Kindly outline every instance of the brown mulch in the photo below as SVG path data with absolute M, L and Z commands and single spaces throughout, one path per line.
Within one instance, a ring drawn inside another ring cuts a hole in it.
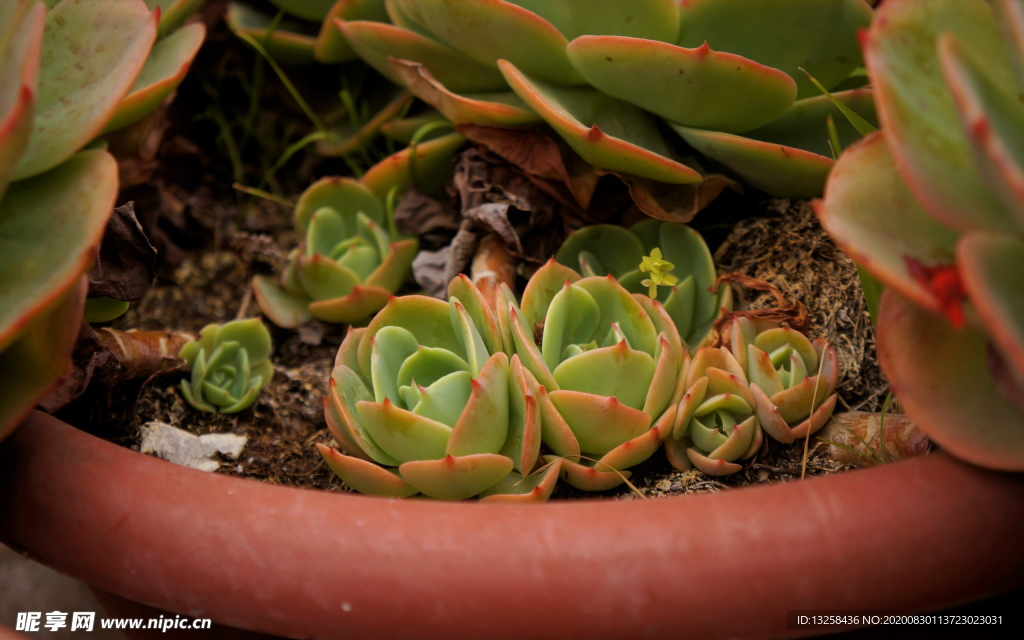
M 802 302 L 809 311 L 809 335 L 813 338 L 825 338 L 835 347 L 840 367 L 838 410 L 878 412 L 889 389 L 877 363 L 874 331 L 853 260 L 841 252 L 817 221 L 809 202 L 791 202 L 787 200 L 772 200 L 765 203 L 758 215 L 738 223 L 731 234 L 714 253 L 720 273 L 737 272 L 775 285 L 790 302 Z M 757 309 L 778 304 L 770 293 L 733 288 L 739 293 L 737 307 Z

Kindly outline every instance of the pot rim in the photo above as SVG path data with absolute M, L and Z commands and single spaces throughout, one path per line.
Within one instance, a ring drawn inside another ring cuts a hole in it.
M 401 501 L 283 487 L 181 467 L 102 440 L 36 411 L 0 448 L 0 540 L 47 565 L 105 591 L 164 610 L 258 632 L 297 637 L 613 637 L 792 637 L 808 634 L 787 628 L 787 610 L 858 610 L 925 611 L 960 604 L 1024 584 L 1024 476 L 973 468 L 944 454 L 833 476 L 704 495 L 649 500 L 565 501 L 529 506 Z

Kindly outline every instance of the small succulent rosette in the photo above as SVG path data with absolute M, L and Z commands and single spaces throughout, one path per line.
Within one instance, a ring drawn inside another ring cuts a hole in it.
M 629 468 L 649 458 L 669 434 L 675 417 L 678 376 L 689 358 L 672 320 L 659 304 L 644 295 L 632 295 L 611 276 L 584 277 L 552 260 L 534 274 L 524 291 L 521 309 L 505 286 L 498 302 L 499 327 L 506 346 L 520 358 L 527 373 L 539 383 L 536 396 L 540 406 L 543 443 L 554 453 L 544 459 L 549 462 L 561 459 L 561 477 L 571 485 L 582 490 L 597 491 L 613 488 L 629 478 Z
M 451 281 L 448 303 L 418 294 L 393 298 L 365 329 L 350 329 L 339 351 L 324 403 L 327 422 L 334 439 L 345 452 L 319 444 L 318 449 L 332 470 L 354 490 L 374 496 L 407 497 L 419 493 L 435 499 L 460 500 L 480 495 L 486 500 L 546 500 L 558 478 L 559 464 L 533 474 L 540 450 L 540 410 L 534 389 L 517 358 L 508 358 L 494 316 L 477 288 L 464 275 Z
M 688 370 L 682 374 L 685 380 L 682 384 L 686 391 L 681 400 L 671 438 L 666 441 L 665 449 L 668 460 L 677 469 L 685 471 L 694 467 L 711 476 L 725 476 L 738 472 L 743 468 L 740 461 L 753 458 L 764 440 L 751 389 L 741 365 L 729 350 L 724 348 L 702 347 L 695 354 Z
M 731 287 L 721 287 L 718 294 L 708 291 L 718 278 L 712 256 L 700 234 L 684 224 L 651 219 L 635 224 L 629 229 L 617 225 L 601 224 L 581 228 L 568 237 L 556 255 L 557 262 L 580 272 L 584 277 L 613 275 L 625 289 L 634 294 L 648 293 L 651 288 L 651 273 L 640 268 L 652 260 L 649 255 L 670 264 L 672 280 L 660 288 L 655 287 L 656 297 L 675 324 L 679 334 L 687 345 L 695 347 L 705 343 L 714 322 L 725 312 L 732 309 Z
M 297 328 L 315 318 L 326 322 L 352 324 L 363 322 L 386 305 L 389 299 L 405 281 L 417 251 L 418 242 L 414 239 L 394 240 L 386 229 L 384 208 L 375 193 L 351 178 L 323 178 L 306 190 L 300 198 L 294 213 L 296 231 L 306 242 L 290 254 L 290 262 L 279 282 L 264 276 L 253 277 L 253 288 L 260 307 L 271 321 L 282 328 Z
M 187 361 L 183 370 L 191 372 L 191 378 L 181 380 L 181 390 L 188 403 L 200 411 L 227 414 L 236 413 L 251 406 L 273 375 L 273 367 L 269 359 L 272 352 L 271 337 L 265 325 L 257 318 L 233 321 L 222 325 L 210 324 L 201 331 L 199 339 L 187 342 L 178 353 L 178 357 Z
M 822 428 L 832 415 L 837 401 L 835 390 L 838 378 L 838 364 L 834 348 L 823 339 L 809 340 L 803 333 L 788 327 L 781 327 L 774 322 L 739 317 L 733 321 L 731 329 L 731 351 L 749 380 L 754 409 L 763 429 L 775 440 L 788 444 L 812 434 Z

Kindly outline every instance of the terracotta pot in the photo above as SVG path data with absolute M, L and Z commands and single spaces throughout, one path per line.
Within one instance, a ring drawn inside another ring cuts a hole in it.
M 347 638 L 438 637 L 536 638 L 541 637 L 635 638 L 640 637 L 753 638 L 801 635 L 787 629 L 787 609 L 936 610 L 1024 584 L 1024 478 L 970 467 L 943 454 L 822 479 L 663 500 L 562 502 L 527 507 L 388 500 L 293 489 L 190 470 L 99 440 L 45 415 L 35 414 L 0 449 L 0 540 L 98 588 L 153 607 L 240 628 L 295 637 Z

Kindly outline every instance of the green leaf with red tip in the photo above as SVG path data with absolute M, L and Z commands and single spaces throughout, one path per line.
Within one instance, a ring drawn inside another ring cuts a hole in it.
M 666 336 L 663 332 L 659 337 L 659 344 L 654 357 L 656 366 L 643 407 L 644 412 L 654 418 L 662 414 L 668 405 L 676 388 L 677 376 L 679 372 L 679 365 L 674 349 Z
M 417 61 L 389 59 L 389 68 L 396 82 L 406 87 L 419 98 L 437 109 L 450 121 L 455 124 L 465 123 L 485 126 L 516 127 L 538 123 L 542 121 L 516 94 L 510 91 L 460 94 L 452 91 L 434 77 L 426 67 Z M 502 86 L 507 86 L 502 78 Z
M 757 418 L 751 414 L 749 418 L 733 426 L 725 442 L 710 452 L 706 457 L 710 460 L 723 460 L 730 462 L 742 458 L 750 448 L 758 427 Z
M 1024 242 L 1020 239 L 976 233 L 965 236 L 958 245 L 958 263 L 965 288 L 975 308 L 982 319 L 988 332 L 1018 379 L 1024 381 L 1024 268 Z
M 700 173 L 674 159 L 672 151 L 659 132 L 655 122 L 649 114 L 635 106 L 589 88 L 556 86 L 526 75 L 508 61 L 500 60 L 499 66 L 510 86 L 528 106 L 536 112 L 587 162 L 602 169 L 622 172 L 662 182 L 677 184 L 700 183 L 703 179 Z
M 392 293 L 398 290 L 408 277 L 412 263 L 418 251 L 418 239 L 412 238 L 391 243 L 382 263 L 366 278 L 364 284 L 369 287 L 378 287 Z
M 0 204 L 0 351 L 9 345 L 33 320 L 73 286 L 81 275 L 92 265 L 117 193 L 118 168 L 114 158 L 104 151 L 85 151 L 46 174 L 10 185 Z
M 553 298 L 547 312 L 544 323 L 541 351 L 548 370 L 554 372 L 563 358 L 563 352 L 568 345 L 586 344 L 592 339 L 601 319 L 600 311 L 592 296 L 582 288 L 567 283 Z
M 471 372 L 474 376 L 478 375 L 491 355 L 472 319 L 457 298 L 451 297 L 449 304 L 449 316 L 456 336 L 463 351 L 467 356 L 466 360 L 469 365 Z
M 548 500 L 557 482 L 561 466 L 561 459 L 556 459 L 542 470 L 531 474 L 524 478 L 522 474 L 515 470 L 511 472 L 500 482 L 481 493 L 481 502 L 518 504 L 544 502 Z
M 820 407 L 831 393 L 828 383 L 824 379 L 819 380 L 819 376 L 813 376 L 804 379 L 800 384 L 774 394 L 770 398 L 771 402 L 779 409 L 779 414 L 787 423 L 792 424 L 804 419 L 809 416 L 813 407 Z
M 399 374 L 404 363 L 409 357 L 418 352 L 417 338 L 408 330 L 398 326 L 385 326 L 370 339 L 372 345 L 370 378 L 372 382 L 375 401 L 381 404 L 386 398 L 401 408 L 407 408 L 399 392 Z
M 206 30 L 202 23 L 193 23 L 178 30 L 155 44 L 129 93 L 120 104 L 113 116 L 103 129 L 103 133 L 115 131 L 135 123 L 147 115 L 175 90 L 182 81 L 205 38 Z
M 946 451 L 972 464 L 1012 472 L 1024 471 L 1024 414 L 1000 394 L 990 371 L 987 336 L 971 328 L 956 330 L 945 320 L 914 305 L 891 290 L 883 293 L 879 326 L 879 359 L 886 376 L 899 391 L 900 405 L 919 428 Z
M 325 177 L 314 183 L 303 192 L 296 205 L 293 215 L 296 230 L 299 235 L 305 237 L 309 228 L 310 220 L 314 212 L 324 207 L 328 207 L 334 210 L 344 219 L 354 221 L 356 213 L 362 213 L 377 224 L 384 224 L 385 218 L 383 207 L 377 195 L 360 182 L 350 178 L 338 177 Z M 345 235 L 350 237 L 356 234 L 355 228 L 346 226 Z
M 358 348 L 362 335 L 366 333 L 366 328 L 356 328 L 349 326 L 346 331 L 345 337 L 340 346 L 335 359 L 335 366 L 343 365 L 347 366 L 359 375 L 360 369 L 358 361 Z
M 526 322 L 529 329 L 543 320 L 554 296 L 562 289 L 566 282 L 575 283 L 582 277 L 574 270 L 559 264 L 553 258 L 535 272 L 528 282 L 524 291 L 522 299 L 522 319 Z
M 631 471 L 600 470 L 594 467 L 566 459 L 561 459 L 560 478 L 573 487 L 585 491 L 603 491 L 619 486 L 631 476 Z M 544 462 L 550 464 L 560 459 L 555 456 L 545 455 Z M 606 465 L 599 468 L 606 469 Z
M 605 454 L 626 441 L 636 437 L 647 431 L 652 421 L 650 416 L 640 410 L 629 407 L 612 397 L 601 396 L 575 391 L 559 390 L 548 393 L 552 402 L 575 435 L 583 452 L 598 454 Z
M 686 472 L 691 470 L 693 466 L 686 452 L 692 444 L 690 438 L 684 438 L 677 440 L 670 438 L 665 443 L 665 448 L 666 458 L 674 469 L 681 471 Z
M 418 415 L 426 417 L 454 428 L 463 412 L 472 393 L 472 381 L 471 374 L 467 371 L 459 371 L 447 375 L 439 379 L 428 387 L 421 385 L 410 388 L 410 395 L 405 397 L 408 408 Z M 410 402 L 409 396 L 417 396 L 415 403 Z M 403 386 L 399 391 L 405 391 Z
M 457 423 L 453 430 L 445 453 L 454 456 L 465 456 L 473 454 L 496 453 L 502 449 L 508 435 L 509 415 L 509 362 L 504 353 L 496 353 L 488 360 L 472 384 L 472 393 Z
M 79 333 L 87 286 L 85 278 L 77 278 L 70 287 L 56 293 L 50 304 L 29 317 L 15 340 L 0 347 L 0 442 L 13 431 L 59 379 L 71 371 L 71 353 Z
M 540 409 L 541 429 L 541 440 L 552 451 L 559 456 L 566 457 L 574 461 L 579 459 L 580 449 L 578 442 L 571 429 L 557 410 L 551 400 L 547 390 L 544 386 L 540 385 L 536 378 L 526 369 L 527 378 Z
M 633 296 L 610 277 L 592 277 L 580 280 L 575 285 L 587 291 L 593 298 L 601 312 L 601 320 L 597 330 L 599 335 L 608 328 L 608 323 L 614 323 L 621 329 L 631 348 L 653 356 L 656 350 L 657 338 L 653 323 Z
M 417 144 L 415 148 L 415 172 L 410 172 L 410 159 L 413 154 L 413 147 L 408 147 L 386 158 L 370 168 L 360 181 L 381 199 L 393 188 L 403 189 L 411 182 L 420 189 L 436 195 L 442 193 L 445 185 L 452 175 L 455 152 L 467 140 L 459 134 L 454 133 Z
M 356 404 L 356 409 L 367 432 L 385 453 L 401 463 L 418 460 L 438 460 L 444 458 L 448 440 L 452 433 L 452 429 L 441 423 L 400 408 L 390 401 L 386 400 L 382 403 L 367 402 L 363 401 Z
M 407 329 L 415 336 L 417 344 L 432 347 L 446 349 L 464 360 L 466 355 L 454 333 L 451 323 L 448 304 L 435 298 L 417 295 L 392 298 L 386 307 L 379 312 L 370 323 L 361 339 L 358 351 L 358 359 L 361 372 L 368 380 L 370 376 L 371 338 L 384 327 L 395 326 Z
M 61 2 L 47 13 L 32 134 L 27 147 L 13 173 L 12 179 L 19 180 L 40 174 L 64 162 L 92 140 L 102 130 L 134 83 L 156 38 L 156 18 L 141 1 L 95 0 L 91 2 Z
M 5 3 L 0 11 L 0 29 L 7 29 L 8 33 L 0 32 L 0 200 L 6 190 L 9 179 L 28 144 L 31 133 L 40 55 L 45 19 L 45 8 L 41 5 L 35 5 L 30 12 L 28 0 L 20 0 Z
M 312 301 L 308 304 L 308 308 L 312 316 L 325 322 L 344 324 L 361 323 L 386 305 L 391 295 L 390 291 L 378 287 L 366 286 L 355 286 L 349 294 L 343 297 Z
M 447 291 L 449 297 L 457 298 L 480 334 L 489 355 L 502 351 L 502 339 L 492 310 L 486 300 L 472 280 L 463 274 L 458 274 L 449 284 Z
M 296 273 L 303 290 L 315 300 L 329 300 L 346 296 L 350 294 L 355 286 L 361 284 L 358 275 L 346 267 L 322 255 L 313 255 L 312 257 L 300 256 L 296 263 Z
M 717 368 L 737 376 L 742 383 L 747 384 L 748 380 L 746 374 L 732 353 L 724 348 L 703 347 L 698 349 L 689 369 L 687 385 L 689 387 L 696 383 L 699 378 L 704 377 L 709 368 Z
M 438 460 L 409 461 L 401 465 L 399 471 L 404 480 L 429 497 L 445 500 L 462 500 L 475 496 L 498 483 L 512 471 L 512 461 L 504 456 L 493 454 L 477 454 L 458 457 L 448 456 Z
M 701 153 L 729 168 L 746 183 L 777 197 L 804 198 L 820 195 L 833 164 L 832 159 L 811 152 L 784 145 L 726 133 L 693 129 L 669 123 L 671 127 L 689 144 Z
M 873 134 L 850 148 L 842 155 L 830 177 L 823 200 L 815 202 L 815 210 L 822 225 L 849 256 L 887 286 L 896 289 L 919 304 L 938 311 L 939 304 L 934 292 L 925 287 L 910 271 L 909 260 L 928 266 L 946 264 L 953 262 L 956 233 L 936 222 L 923 210 L 901 180 L 881 134 Z
M 697 449 L 692 447 L 686 450 L 687 457 L 692 465 L 707 475 L 714 477 L 721 477 L 733 474 L 743 470 L 741 465 L 723 460 L 711 460 Z
M 418 491 L 403 480 L 395 470 L 388 470 L 370 462 L 353 457 L 345 455 L 333 448 L 317 443 L 317 448 L 323 459 L 331 470 L 350 487 L 359 492 L 370 496 L 401 498 L 415 495 Z
M 847 148 L 863 136 L 833 102 L 835 100 L 871 125 L 878 126 L 874 95 L 870 87 L 838 92 L 831 95 L 819 95 L 798 101 L 780 117 L 763 127 L 748 132 L 743 136 L 758 141 L 776 144 L 813 153 L 829 159 L 834 156 L 830 143 L 827 120 L 831 117 L 835 126 L 841 149 Z
M 684 47 L 699 47 L 706 41 L 714 51 L 729 52 L 786 72 L 797 82 L 799 98 L 817 95 L 817 91 L 797 67 L 804 67 L 830 90 L 863 63 L 857 33 L 872 22 L 872 10 L 861 0 L 776 0 L 770 3 L 759 0 L 691 0 L 680 5 L 680 32 L 676 43 Z
M 373 399 L 365 383 L 354 370 L 345 365 L 335 366 L 331 377 L 328 398 L 330 410 L 334 412 L 339 422 L 336 426 L 343 430 L 339 443 L 353 445 L 368 458 L 380 464 L 396 467 L 400 462 L 386 453 L 372 438 L 361 419 L 357 406 L 361 402 L 369 402 Z M 359 453 L 353 449 L 352 454 Z
M 801 358 L 807 371 L 816 372 L 818 368 L 818 355 L 808 338 L 798 331 L 789 327 L 780 327 L 761 332 L 756 337 L 754 343 L 760 350 L 770 353 L 787 346 L 792 347 Z
M 319 63 L 330 64 L 352 60 L 359 58 L 347 39 L 339 29 L 335 21 L 337 19 L 345 21 L 371 21 L 385 23 L 389 21 L 385 0 L 346 0 L 336 2 L 323 20 L 314 51 L 314 56 Z
M 1006 209 L 1014 215 L 1019 229 L 1024 230 L 1024 145 L 1018 133 L 1024 129 L 1024 109 L 1018 97 L 1022 89 L 1022 82 L 1000 86 L 986 69 L 989 65 L 976 60 L 954 36 L 949 35 L 939 38 L 939 55 L 944 75 L 969 143 L 974 154 L 977 170 L 982 181 L 999 196 Z
M 651 355 L 631 349 L 623 342 L 616 346 L 594 349 L 563 361 L 553 372 L 560 389 L 581 392 L 597 396 L 613 396 L 625 405 L 634 409 L 642 410 L 655 373 L 655 363 Z
M 380 73 L 395 82 L 412 87 L 393 71 L 388 59 L 415 61 L 427 69 L 432 77 L 456 94 L 477 93 L 507 90 L 507 84 L 499 71 L 491 65 L 482 64 L 435 40 L 414 32 L 387 23 L 362 21 L 348 22 L 336 20 L 336 25 L 360 58 Z
M 161 9 L 160 18 L 157 31 L 157 37 L 161 38 L 173 32 L 187 20 L 200 6 L 204 0 L 146 0 L 147 7 L 152 10 L 158 7 Z
M 509 425 L 507 438 L 499 453 L 513 460 L 515 470 L 521 473 L 528 473 L 533 467 L 539 455 L 542 436 L 540 406 L 526 373 L 518 356 L 513 356 L 510 364 L 509 387 Z M 529 490 L 525 486 L 523 493 Z
M 676 413 L 676 406 L 669 406 L 648 431 L 641 435 L 620 445 L 600 458 L 600 461 L 594 465 L 596 469 L 605 470 L 615 469 L 621 471 L 646 461 L 660 446 L 668 437 L 675 421 Z
M 404 359 L 397 373 L 396 383 L 399 387 L 411 385 L 414 381 L 421 386 L 429 386 L 444 376 L 459 371 L 470 372 L 470 367 L 462 358 L 445 349 L 418 346 L 417 351 Z
M 558 390 L 558 385 L 546 364 L 542 353 L 535 343 L 533 337 L 533 332 L 529 330 L 519 311 L 512 305 L 509 311 L 509 318 L 515 353 L 521 358 L 524 366 L 538 381 L 543 386 L 551 390 Z
M 820 95 L 799 101 L 773 122 L 740 136 L 716 131 L 707 131 L 671 124 L 673 129 L 699 151 L 729 167 L 749 184 L 780 197 L 805 197 L 820 195 L 833 162 L 827 126 L 829 116 L 835 121 L 842 145 L 849 145 L 861 136 L 844 117 L 828 96 Z M 877 123 L 871 89 L 859 89 L 834 94 L 835 99 L 872 123 Z
M 315 62 L 314 52 L 317 44 L 317 31 L 312 25 L 287 18 L 280 21 L 272 33 L 268 31 L 274 18 L 256 10 L 241 2 L 230 2 L 225 17 L 225 21 L 230 29 L 237 34 L 246 34 L 261 44 L 275 61 L 281 64 L 309 64 Z
M 578 85 L 586 83 L 568 61 L 565 50 L 568 40 L 557 28 L 536 13 L 511 3 L 500 0 L 479 0 L 472 2 L 451 2 L 447 0 L 399 0 L 398 4 L 406 14 L 446 43 L 478 62 L 493 67 L 500 60 L 508 60 L 539 78 L 564 85 Z
M 606 94 L 631 103 L 669 120 L 691 127 L 739 133 L 765 125 L 782 115 L 795 101 L 797 90 L 796 82 L 784 72 L 731 53 L 712 51 L 706 44 L 692 50 L 657 41 L 614 36 L 582 36 L 569 44 L 567 51 L 571 63 L 589 83 Z M 637 92 L 637 85 L 645 88 Z
M 660 303 L 643 294 L 634 293 L 633 296 L 651 319 L 657 333 L 667 339 L 673 353 L 675 362 L 678 364 L 683 362 L 685 350 L 684 346 L 672 318 Z
M 940 34 L 954 34 L 975 59 L 985 61 L 986 70 L 999 86 L 1013 86 L 1015 79 L 989 3 L 982 0 L 904 0 L 883 5 L 865 43 L 865 56 L 875 92 L 885 138 L 896 165 L 910 190 L 928 213 L 947 226 L 962 231 L 976 229 L 1019 231 L 1020 226 L 976 173 L 970 147 L 940 64 L 937 44 Z

